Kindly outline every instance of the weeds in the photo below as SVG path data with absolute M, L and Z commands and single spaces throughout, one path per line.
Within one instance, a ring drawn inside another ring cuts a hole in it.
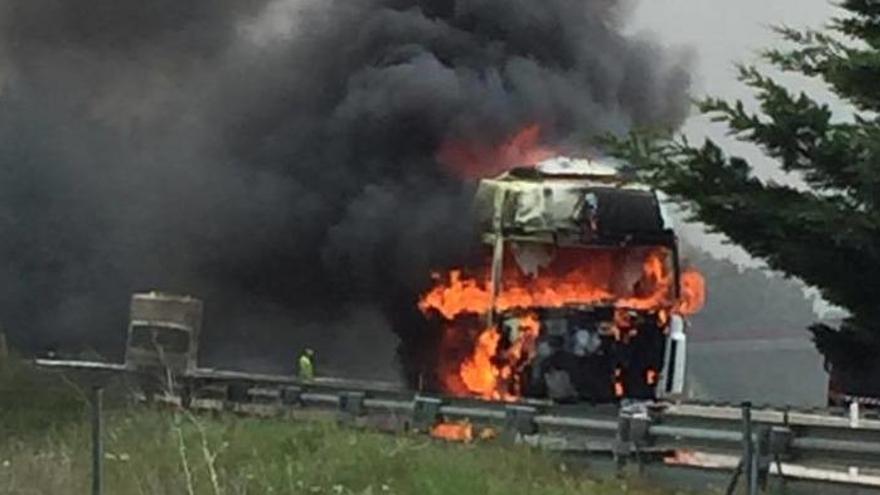
M 143 495 L 346 494 L 379 495 L 407 494 L 432 495 L 496 494 L 513 495 L 537 493 L 565 495 L 658 494 L 662 492 L 627 486 L 618 481 L 599 482 L 571 469 L 565 470 L 557 458 L 524 448 L 452 445 L 432 441 L 423 437 L 391 436 L 342 428 L 328 422 L 297 422 L 280 419 L 255 419 L 226 415 L 204 417 L 181 411 L 127 407 L 121 401 L 106 412 L 106 440 L 105 477 L 106 493 Z M 25 377 L 29 373 L 20 370 L 4 376 L 19 381 L 13 386 L 0 381 L 0 418 L 17 418 L 11 425 L 3 424 L 5 435 L 0 443 L 0 493 L 13 495 L 87 493 L 89 484 L 89 434 L 86 410 L 77 395 L 64 384 L 53 384 L 63 396 L 39 399 L 35 388 L 28 392 L 33 396 L 13 404 L 7 401 L 12 390 L 20 391 L 45 377 Z

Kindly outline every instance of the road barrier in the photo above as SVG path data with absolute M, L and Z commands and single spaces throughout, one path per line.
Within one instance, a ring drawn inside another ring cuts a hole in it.
M 740 477 L 744 477 L 748 494 L 756 494 L 773 476 L 788 480 L 820 481 L 857 486 L 880 488 L 880 477 L 868 474 L 880 471 L 880 421 L 867 419 L 853 423 L 849 418 L 824 412 L 754 408 L 747 403 L 737 407 L 696 404 L 631 403 L 618 406 L 558 405 L 543 401 L 509 403 L 424 395 L 383 383 L 321 378 L 303 382 L 289 377 L 203 370 L 191 375 L 178 377 L 174 393 L 165 398 L 187 407 L 231 411 L 236 413 L 280 415 L 303 409 L 322 410 L 346 424 L 359 424 L 370 418 L 393 422 L 398 429 L 430 432 L 435 425 L 448 422 L 465 422 L 497 431 L 506 439 L 570 453 L 611 456 L 619 466 L 660 462 L 706 469 L 725 469 L 732 472 L 728 493 L 732 492 Z M 131 372 L 126 366 L 97 363 L 37 360 L 39 366 L 75 374 L 99 393 L 100 382 Z M 100 400 L 96 400 L 95 424 L 100 428 L 99 411 Z M 96 452 L 100 452 L 100 431 L 95 434 Z M 100 475 L 100 465 L 95 463 L 96 476 Z

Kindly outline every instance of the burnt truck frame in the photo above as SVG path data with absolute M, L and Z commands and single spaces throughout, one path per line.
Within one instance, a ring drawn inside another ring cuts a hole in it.
M 500 312 L 497 305 L 505 264 L 511 246 L 547 246 L 570 249 L 614 249 L 663 248 L 668 250 L 673 278 L 673 299 L 679 298 L 681 273 L 677 236 L 654 190 L 622 178 L 613 168 L 583 160 L 557 159 L 534 167 L 516 168 L 496 178 L 481 181 L 475 199 L 475 206 L 484 244 L 491 250 L 491 304 L 487 314 L 488 326 L 499 329 L 508 342 L 515 340 L 516 328 L 507 327 L 509 321 L 517 321 L 523 310 Z M 626 349 L 615 344 L 604 330 L 618 308 L 604 302 L 553 308 L 528 308 L 542 320 L 538 346 L 551 346 L 521 373 L 525 395 L 564 401 L 610 402 L 621 399 L 652 400 L 679 396 L 683 392 L 686 361 L 686 322 L 679 315 L 670 315 L 665 323 L 658 323 L 659 315 L 643 310 L 626 310 L 640 328 L 644 328 L 642 340 Z M 622 359 L 641 360 L 642 367 L 626 376 L 615 376 L 607 384 L 603 377 L 622 374 L 616 364 Z M 573 351 L 571 341 L 584 335 L 597 342 L 589 356 Z M 629 381 L 624 398 L 614 392 L 614 380 Z M 656 374 L 654 383 L 637 375 L 652 372 Z
M 126 366 L 137 374 L 139 384 L 147 395 L 153 395 L 164 390 L 173 391 L 178 388 L 175 382 L 177 377 L 189 375 L 198 369 L 198 344 L 201 331 L 203 315 L 203 302 L 196 297 L 155 292 L 135 293 L 131 299 L 125 358 Z
M 320 377 L 304 380 L 291 375 L 277 375 L 199 367 L 199 341 L 203 326 L 204 303 L 199 299 L 192 296 L 153 291 L 133 294 L 131 298 L 124 364 L 119 364 L 48 360 L 38 360 L 38 364 L 47 367 L 76 369 L 81 371 L 98 370 L 124 374 L 134 379 L 134 384 L 144 395 L 147 401 L 170 394 L 179 396 L 182 404 L 187 405 L 209 387 L 225 387 L 228 399 L 240 401 L 249 401 L 248 390 L 255 385 L 278 385 L 295 389 L 302 387 L 333 390 L 348 389 L 381 392 L 398 392 L 397 385 L 363 380 Z

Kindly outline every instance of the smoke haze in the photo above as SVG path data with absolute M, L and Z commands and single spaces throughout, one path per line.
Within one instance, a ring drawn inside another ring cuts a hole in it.
M 687 116 L 688 58 L 645 39 L 623 35 L 628 3 L 605 0 L 251 0 L 138 1 L 132 0 L 0 0 L 0 322 L 14 342 L 26 349 L 83 342 L 109 353 L 121 346 L 130 292 L 155 288 L 190 293 L 206 300 L 207 313 L 203 349 L 216 356 L 233 354 L 251 362 L 290 359 L 299 344 L 337 355 L 334 365 L 359 372 L 374 368 L 395 344 L 390 327 L 403 339 L 404 366 L 411 366 L 433 337 L 420 334 L 414 301 L 435 268 L 459 261 L 470 251 L 469 186 L 436 160 L 437 149 L 450 140 L 491 147 L 533 123 L 541 127 L 541 144 L 565 152 L 581 152 L 589 138 L 605 132 L 624 132 L 633 125 L 675 127 Z

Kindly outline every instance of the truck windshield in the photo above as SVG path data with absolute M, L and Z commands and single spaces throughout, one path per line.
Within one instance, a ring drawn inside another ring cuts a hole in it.
M 189 350 L 190 340 L 190 334 L 183 330 L 164 327 L 146 326 L 135 326 L 132 331 L 131 340 L 131 346 L 137 348 L 153 350 L 158 351 L 157 346 L 161 347 L 164 352 L 180 353 L 184 353 Z

